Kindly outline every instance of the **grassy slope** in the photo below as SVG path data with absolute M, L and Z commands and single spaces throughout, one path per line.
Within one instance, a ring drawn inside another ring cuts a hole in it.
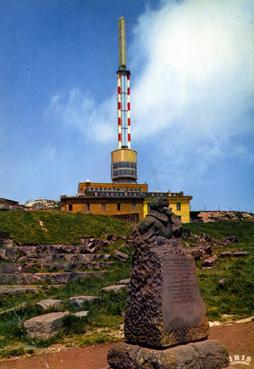
M 16 211 L 11 212 L 0 212 L 0 230 L 8 232 L 19 244 L 78 244 L 81 236 L 92 235 L 96 237 L 102 237 L 108 233 L 112 233 L 120 235 L 126 235 L 131 227 L 126 223 L 109 217 L 77 214 L 71 214 L 60 212 L 30 211 L 32 212 Z M 40 224 L 39 221 L 43 221 L 43 228 Z
M 208 309 L 208 313 L 209 319 L 219 319 L 224 314 L 235 315 L 240 317 L 254 314 L 254 296 L 253 292 L 254 288 L 254 222 L 220 222 L 205 224 L 190 224 L 185 226 L 192 232 L 197 233 L 204 232 L 215 238 L 222 239 L 226 236 L 231 235 L 237 236 L 239 242 L 222 247 L 215 247 L 214 250 L 218 256 L 220 252 L 233 249 L 249 251 L 251 256 L 238 258 L 219 258 L 215 269 L 201 270 L 199 262 L 197 271 L 202 294 L 206 302 Z M 225 285 L 222 289 L 218 283 L 220 279 L 225 279 Z
M 229 245 L 223 248 L 218 247 L 214 248 L 216 253 L 232 248 L 237 249 L 248 250 L 251 255 L 246 258 L 233 259 L 229 260 L 219 259 L 216 269 L 202 270 L 198 262 L 197 269 L 201 290 L 208 307 L 208 316 L 210 320 L 221 318 L 222 314 L 232 314 L 236 317 L 242 317 L 254 314 L 254 299 L 253 295 L 254 281 L 254 223 L 228 223 L 192 224 L 184 225 L 194 233 L 204 232 L 216 238 L 222 238 L 228 235 L 237 235 L 239 243 Z M 108 233 L 123 235 L 128 234 L 130 228 L 127 224 L 109 218 L 84 215 L 77 215 L 57 213 L 36 212 L 32 213 L 14 212 L 0 213 L 0 229 L 7 231 L 21 243 L 78 243 L 80 237 L 88 234 L 100 237 Z M 42 292 L 36 296 L 26 296 L 26 298 L 8 298 L 1 302 L 2 307 L 12 307 L 24 301 L 28 303 L 30 307 L 13 312 L 0 319 L 0 356 L 22 353 L 25 348 L 25 351 L 42 343 L 27 341 L 21 328 L 21 322 L 35 315 L 38 309 L 34 307 L 36 301 L 49 296 L 64 299 L 64 309 L 68 308 L 68 296 L 85 294 L 98 295 L 102 287 L 113 283 L 129 276 L 131 265 L 130 260 L 126 263 L 115 263 L 108 273 L 100 278 L 87 280 L 80 283 L 72 283 L 49 293 Z M 65 336 L 56 339 L 60 342 L 82 344 L 101 342 L 112 340 L 112 335 L 108 332 L 118 329 L 123 320 L 123 314 L 126 292 L 117 295 L 111 294 L 103 294 L 101 300 L 92 304 L 87 304 L 82 308 L 90 310 L 88 318 L 75 323 L 72 319 L 67 320 Z M 131 253 L 131 250 L 127 250 L 119 242 L 111 246 Z M 219 288 L 218 282 L 222 277 L 226 281 L 224 289 Z M 48 232 L 42 231 L 39 220 L 43 221 Z

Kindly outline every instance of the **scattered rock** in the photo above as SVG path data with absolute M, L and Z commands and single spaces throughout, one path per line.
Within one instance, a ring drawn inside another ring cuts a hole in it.
M 226 237 L 224 241 L 230 243 L 237 243 L 239 242 L 238 238 L 234 235 L 230 235 Z
M 220 279 L 219 282 L 219 286 L 220 288 L 224 288 L 225 286 L 226 281 L 223 277 L 223 279 Z
M 74 307 L 78 308 L 82 307 L 82 305 L 86 302 L 93 302 L 101 298 L 97 297 L 99 296 L 89 296 L 83 295 L 85 296 L 74 296 L 69 298 L 69 303 Z
M 117 282 L 118 285 L 128 285 L 130 282 L 130 278 L 126 278 L 128 279 L 124 279 Z
M 13 247 L 11 247 L 7 246 L 5 249 L 5 259 L 13 262 L 16 262 L 19 256 L 19 253 L 17 248 Z
M 118 238 L 124 240 L 122 241 L 126 241 L 128 237 L 126 236 L 118 236 Z
M 97 250 L 98 252 L 98 247 L 94 241 L 94 239 L 89 239 L 91 240 L 86 240 L 86 243 L 82 243 L 82 245 L 80 251 L 84 253 L 89 253 L 94 254 Z
M 70 312 L 56 312 L 54 313 L 50 313 L 34 317 L 24 322 L 24 327 L 28 336 L 28 337 L 42 340 L 49 339 L 53 337 L 60 332 L 63 327 L 63 320 Z
M 48 298 L 50 299 L 46 299 L 39 301 L 40 302 L 36 303 L 36 306 L 40 307 L 44 311 L 46 311 L 52 309 L 57 309 L 61 307 L 62 303 L 62 301 L 58 299 L 54 299 Z
M 229 257 L 237 257 L 248 256 L 250 253 L 248 251 L 238 250 L 234 251 L 235 250 L 231 251 L 225 251 L 220 253 L 220 256 L 224 258 Z
M 82 318 L 87 317 L 87 316 L 89 312 L 90 311 L 78 311 L 80 312 L 75 312 L 73 315 L 77 317 Z
M 247 251 L 243 251 L 239 250 L 241 251 L 233 251 L 232 256 L 237 257 L 248 256 L 250 253 Z
M 125 284 L 120 284 L 116 285 L 113 285 L 102 288 L 102 290 L 100 291 L 107 292 L 111 292 L 118 293 L 119 291 L 127 289 L 127 285 Z
M 203 249 L 205 254 L 210 255 L 214 254 L 213 253 L 213 250 L 211 245 L 204 245 Z
M 116 241 L 117 240 L 117 236 L 114 234 L 107 234 L 109 235 L 105 235 L 107 236 L 105 237 L 107 241 Z
M 7 246 L 12 247 L 14 244 L 13 239 L 7 238 L 0 238 L 0 245 L 3 246 Z
M 89 253 L 93 254 L 98 251 L 104 246 L 108 245 L 108 242 L 106 241 L 94 238 L 82 238 L 81 240 L 80 253 Z
M 188 249 L 188 253 L 190 253 L 195 260 L 197 260 L 201 259 L 201 258 L 203 254 L 202 250 L 198 247 L 194 247 L 196 248 L 193 248 L 189 250 Z
M 129 255 L 118 250 L 115 250 L 114 253 L 114 258 L 117 260 L 122 261 L 124 262 L 128 260 L 129 256 Z
M 202 267 L 207 268 L 212 267 L 214 266 L 216 262 L 218 257 L 215 255 L 206 259 L 202 262 Z
M 232 255 L 232 252 L 230 251 L 225 251 L 220 253 L 220 257 L 224 258 L 229 257 L 233 256 Z
M 191 234 L 190 230 L 188 229 L 183 229 L 182 232 L 182 239 L 184 240 L 190 238 Z

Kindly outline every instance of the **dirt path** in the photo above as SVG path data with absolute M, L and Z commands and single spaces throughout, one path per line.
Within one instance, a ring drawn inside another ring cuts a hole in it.
M 45 354 L 34 356 L 29 358 L 11 359 L 0 363 L 0 369 L 105 369 L 107 366 L 106 358 L 108 350 L 115 344 L 106 344 L 102 345 L 92 346 L 82 348 L 70 349 L 56 353 Z M 212 327 L 210 330 L 210 334 L 209 338 L 218 339 L 228 347 L 230 355 L 244 355 L 252 357 L 252 362 L 250 366 L 243 366 L 254 369 L 254 322 L 248 322 L 250 323 L 236 324 L 228 326 L 218 327 Z M 240 367 L 238 366 L 234 366 L 235 369 Z

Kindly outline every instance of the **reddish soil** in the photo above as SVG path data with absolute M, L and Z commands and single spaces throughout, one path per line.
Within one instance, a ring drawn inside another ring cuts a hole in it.
M 36 355 L 28 358 L 12 359 L 0 362 L 0 369 L 81 369 L 105 369 L 107 366 L 106 358 L 108 350 L 115 344 L 105 344 L 103 345 L 92 346 L 81 348 L 69 349 L 56 353 L 52 353 Z M 244 355 L 252 357 L 252 363 L 248 368 L 254 368 L 254 322 L 249 322 L 249 323 L 229 325 L 230 326 L 214 327 L 210 328 L 210 334 L 209 338 L 214 339 L 219 339 L 221 343 L 225 344 L 228 348 L 230 355 Z M 239 366 L 234 366 L 235 368 L 239 368 Z

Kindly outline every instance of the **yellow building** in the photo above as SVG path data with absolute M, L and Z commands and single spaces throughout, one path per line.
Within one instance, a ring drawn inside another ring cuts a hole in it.
M 78 186 L 78 192 L 77 196 L 61 196 L 61 210 L 68 212 L 72 212 L 89 213 L 99 215 L 104 215 L 113 216 L 132 221 L 138 221 L 144 217 L 143 196 L 148 190 L 148 184 L 124 183 L 98 183 L 86 181 L 87 182 L 80 182 Z
M 80 182 L 78 186 L 78 194 L 75 196 L 61 196 L 61 210 L 67 212 L 80 213 L 112 216 L 131 221 L 138 221 L 144 218 L 148 214 L 150 204 L 155 198 L 168 196 L 170 206 L 175 214 L 179 216 L 184 224 L 190 222 L 190 204 L 191 196 L 185 196 L 183 192 L 177 193 L 155 192 L 148 192 L 148 184 L 128 183 L 109 183 L 91 182 L 87 181 L 85 182 Z

